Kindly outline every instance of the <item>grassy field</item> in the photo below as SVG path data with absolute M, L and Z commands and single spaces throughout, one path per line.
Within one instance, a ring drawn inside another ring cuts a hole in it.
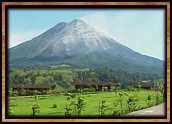
M 11 100 L 13 105 L 13 116 L 32 116 L 32 111 L 31 106 L 36 103 L 40 105 L 40 111 L 39 116 L 47 116 L 45 117 L 52 116 L 65 116 L 65 109 L 64 109 L 67 103 L 69 103 L 69 100 L 67 100 L 67 96 L 60 94 L 62 95 L 54 96 L 39 96 L 37 100 L 36 101 L 34 97 L 30 98 L 13 98 L 13 100 Z M 109 115 L 108 116 L 112 115 L 113 111 L 114 102 L 118 100 L 119 98 L 119 96 L 114 92 L 97 92 L 95 93 L 85 93 L 84 97 L 86 102 L 85 109 L 86 110 L 81 113 L 82 116 L 99 116 L 99 101 L 100 103 L 102 99 L 106 99 L 107 101 L 106 105 L 111 109 L 109 109 L 107 110 L 105 115 Z M 144 90 L 146 91 L 126 91 L 126 94 L 137 94 L 139 101 L 138 100 L 138 105 L 143 107 L 147 105 L 146 98 L 147 100 L 148 93 L 155 99 L 156 92 L 154 91 L 148 91 Z M 127 96 L 122 96 L 123 103 L 123 107 L 125 110 L 126 106 L 126 100 Z M 56 108 L 53 108 L 53 104 L 56 104 L 60 107 Z

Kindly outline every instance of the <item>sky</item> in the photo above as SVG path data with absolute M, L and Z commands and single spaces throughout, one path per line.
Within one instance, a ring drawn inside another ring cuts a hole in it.
M 97 30 L 100 31 L 109 36 L 118 42 L 130 48 L 139 53 L 163 60 L 165 60 L 165 27 L 165 9 L 15 9 L 17 8 L 8 10 L 8 47 L 10 48 L 15 46 L 23 42 L 27 41 L 51 28 L 60 22 L 65 22 L 69 23 L 74 19 L 79 19 L 84 21 L 91 26 Z

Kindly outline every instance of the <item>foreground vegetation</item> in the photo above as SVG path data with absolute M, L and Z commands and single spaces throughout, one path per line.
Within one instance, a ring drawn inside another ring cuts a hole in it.
M 119 91 L 113 92 L 96 92 L 74 93 L 65 93 L 57 95 L 47 96 L 38 96 L 36 95 L 30 98 L 9 98 L 9 110 L 9 116 L 17 117 L 18 116 L 26 116 L 30 117 L 37 116 L 43 116 L 47 117 L 50 116 L 54 116 L 58 117 L 59 116 L 63 117 L 78 116 L 117 116 L 121 115 L 137 110 L 160 104 L 160 103 L 164 102 L 164 97 L 162 93 L 163 92 L 147 90 L 133 91 L 117 90 Z
M 117 116 L 121 115 L 137 110 L 160 104 L 160 103 L 164 102 L 164 79 L 162 75 L 143 74 L 132 72 L 125 70 L 114 70 L 106 68 L 71 68 L 69 65 L 63 64 L 59 65 L 43 67 L 32 67 L 10 68 L 8 71 L 8 115 L 13 117 L 24 116 L 30 117 L 41 116 L 69 117 L 74 116 L 76 117 L 81 116 Z M 98 91 L 92 87 L 84 88 L 78 92 L 72 84 L 72 83 L 77 81 L 94 82 L 113 82 L 118 85 L 112 86 L 108 92 L 105 87 L 102 91 Z M 21 88 L 22 89 L 13 90 L 10 84 L 19 84 L 23 85 L 30 84 L 49 84 L 53 86 L 53 88 L 49 90 L 38 91 Z M 147 82 L 153 81 L 156 85 L 151 89 L 147 90 L 141 89 L 140 82 L 144 80 L 150 80 Z M 137 82 L 139 87 L 123 87 L 128 82 Z M 17 96 L 32 96 L 28 98 L 20 98 Z M 48 96 L 41 96 L 46 95 Z

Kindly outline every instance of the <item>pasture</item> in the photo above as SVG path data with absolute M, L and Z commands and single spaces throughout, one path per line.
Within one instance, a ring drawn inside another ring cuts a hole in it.
M 65 112 L 68 110 L 64 108 L 68 105 L 73 101 L 76 102 L 78 97 L 78 96 L 83 95 L 85 104 L 83 108 L 84 111 L 81 111 L 81 115 L 79 116 L 87 116 L 85 117 L 92 116 L 100 116 L 100 112 L 102 115 L 102 111 L 104 112 L 103 116 L 115 116 L 125 114 L 132 111 L 133 110 L 137 110 L 145 108 L 156 105 L 158 103 L 163 102 L 162 97 L 158 99 L 157 98 L 161 96 L 157 94 L 159 93 L 158 92 L 151 90 L 143 90 L 139 91 L 125 91 L 121 92 L 124 94 L 120 95 L 121 91 L 113 92 L 95 92 L 75 93 L 76 97 L 72 98 L 70 97 L 64 93 L 63 94 L 48 96 L 38 96 L 36 99 L 34 96 L 30 98 L 9 98 L 9 101 L 8 108 L 12 107 L 12 112 L 9 116 L 18 117 L 24 116 L 27 117 L 32 117 L 33 115 L 32 105 L 35 104 L 39 105 L 39 111 L 37 116 L 46 117 L 65 117 Z M 130 107 L 128 106 L 131 102 L 128 101 L 130 96 L 135 96 L 135 98 L 133 98 L 138 100 L 133 104 L 133 108 L 128 111 L 126 110 Z M 102 100 L 106 100 L 103 104 Z M 76 116 L 76 115 L 72 113 L 72 116 Z

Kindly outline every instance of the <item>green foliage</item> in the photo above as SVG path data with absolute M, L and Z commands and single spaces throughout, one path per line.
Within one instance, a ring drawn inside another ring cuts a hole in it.
M 50 89 L 46 91 L 47 96 L 48 95 L 51 95 L 53 92 L 54 91 Z
M 116 99 L 114 103 L 113 114 L 111 115 L 115 116 L 116 115 L 120 115 L 119 110 L 119 106 L 118 108 L 119 104 L 119 101 L 117 100 Z
M 132 86 L 129 86 L 125 89 L 128 91 L 136 91 L 137 89 Z
M 99 101 L 99 115 L 101 116 L 105 116 L 107 110 L 109 109 L 107 104 L 107 100 L 106 99 L 102 99 L 100 103 Z
M 72 109 L 73 111 L 73 109 L 71 104 L 66 104 L 65 109 L 65 116 L 67 117 L 71 117 L 73 113 Z
M 76 105 L 76 109 L 77 113 L 76 111 L 78 117 L 79 116 L 80 116 L 83 111 L 84 111 L 86 103 L 85 100 L 84 96 L 81 95 L 79 96 L 78 97 Z
M 64 89 L 66 89 L 70 87 L 72 82 L 78 81 L 95 82 L 114 82 L 118 84 L 120 81 L 120 86 L 115 88 L 117 89 L 115 90 L 122 88 L 125 81 L 126 82 L 130 82 L 130 81 L 134 82 L 138 81 L 138 76 L 140 80 L 146 80 L 150 79 L 153 80 L 157 80 L 158 84 L 163 84 L 163 77 L 158 75 L 154 75 L 153 79 L 151 74 L 143 73 L 137 73 L 126 70 L 116 69 L 111 69 L 106 67 L 92 68 L 65 68 L 55 68 L 53 67 L 59 66 L 54 64 L 52 69 L 52 65 L 48 66 L 34 66 L 32 67 L 10 68 L 9 72 L 8 77 L 9 84 L 15 83 L 16 84 L 49 84 L 53 85 L 56 84 Z M 160 88 L 158 85 L 157 89 Z M 162 78 L 161 79 L 161 80 L 158 79 Z
M 35 79 L 36 84 L 48 84 L 50 82 L 47 80 L 48 79 L 42 76 L 37 76 Z
M 58 96 L 39 96 L 39 100 L 38 101 L 37 99 L 35 104 L 40 104 L 41 108 L 38 109 L 41 110 L 41 114 L 38 115 L 41 116 L 52 116 L 56 117 L 61 116 L 59 117 L 66 116 L 71 116 L 78 117 L 78 113 L 80 117 L 85 116 L 119 116 L 127 113 L 133 111 L 138 110 L 149 107 L 147 104 L 148 92 L 152 98 L 153 104 L 154 105 L 155 105 L 157 92 L 149 90 L 142 90 L 140 91 L 128 91 L 122 92 L 124 91 L 116 92 L 97 92 L 91 93 L 93 92 L 81 93 L 68 93 L 62 94 Z M 12 105 L 13 109 L 13 115 L 15 115 L 15 117 L 21 116 L 25 116 L 29 117 L 31 112 L 31 109 L 27 106 L 31 106 L 30 103 L 35 102 L 34 98 L 15 98 Z M 79 96 L 82 95 L 82 97 L 84 93 L 84 100 L 86 103 L 83 108 L 82 106 L 83 104 L 82 100 L 79 100 Z M 59 107 L 52 109 L 54 103 L 61 107 Z M 9 103 L 8 106 L 8 111 L 9 109 L 10 105 Z M 80 105 L 83 109 L 78 108 Z M 138 100 L 133 99 L 136 97 Z M 121 102 L 120 103 L 120 99 L 123 101 Z M 127 100 L 128 102 L 130 104 L 127 104 Z M 58 104 L 55 102 L 58 101 Z M 121 108 L 121 103 L 122 103 L 122 107 Z M 106 100 L 105 102 L 102 100 Z M 66 99 L 69 98 L 68 100 Z M 58 108 L 58 113 L 57 111 Z
M 40 112 L 39 108 L 40 108 L 39 104 L 34 104 L 31 106 L 32 112 L 32 116 L 34 117 L 38 116 Z
M 71 92 L 76 92 L 76 90 L 74 86 L 70 86 L 65 90 L 68 92 L 73 93 Z
M 114 96 L 118 99 L 115 100 L 113 110 L 114 108 L 113 112 L 112 116 L 113 114 L 113 116 L 120 115 L 125 113 L 125 110 L 124 105 L 123 107 L 125 97 L 129 95 L 125 92 L 121 90 L 117 92 L 116 91 L 116 96 Z
M 117 94 L 118 96 L 116 97 L 120 98 L 118 100 L 120 104 L 121 110 L 123 106 L 122 107 L 123 102 L 122 104 L 124 97 L 124 96 L 128 96 L 125 92 L 121 91 L 118 91 Z
M 67 99 L 69 102 L 70 103 L 66 104 L 65 111 L 66 109 L 65 114 L 65 116 L 70 116 L 74 115 L 77 116 L 81 116 L 81 113 L 84 111 L 86 103 L 84 96 L 82 95 L 77 96 L 77 99 L 74 98 L 76 98 L 76 94 L 73 94 L 67 93 L 64 95 L 68 96 Z
M 156 98 L 155 102 L 156 100 L 156 105 L 157 105 L 163 102 L 163 96 L 161 92 L 157 92 L 156 94 Z
M 12 88 L 9 88 L 8 92 L 9 96 L 13 96 L 13 92 Z
M 38 95 L 34 95 L 35 102 L 37 99 L 38 101 Z
M 8 98 L 8 101 L 9 105 L 7 106 L 9 106 L 8 110 L 8 114 L 9 116 L 13 116 L 14 114 L 13 108 L 14 106 L 13 102 L 14 102 L 12 99 Z
M 162 79 L 158 79 L 160 80 L 156 80 L 154 83 L 154 87 L 155 91 L 160 92 L 163 94 L 164 94 L 164 83 Z
M 141 89 L 141 82 L 139 80 L 137 83 L 137 90 L 140 91 Z
M 52 90 L 53 94 L 58 94 L 63 92 L 63 88 L 57 84 L 55 84 L 53 89 Z
M 147 105 L 148 107 L 153 106 L 153 96 L 152 96 L 149 94 L 148 93 L 147 100 Z
M 127 99 L 127 111 L 130 112 L 131 112 L 138 109 L 138 101 L 139 103 L 138 96 L 135 94 L 131 94 L 133 95 L 129 95 L 129 97 Z
M 124 107 L 122 108 L 118 107 L 120 106 L 120 103 L 117 99 L 114 103 L 114 105 L 112 109 L 113 109 L 112 117 L 113 116 L 117 116 L 121 115 L 125 113 L 125 108 Z
M 121 83 L 117 83 L 115 86 L 115 90 L 119 91 L 121 88 Z
M 26 90 L 23 88 L 22 87 L 19 91 L 19 93 L 21 96 L 25 96 L 26 94 Z
M 65 109 L 65 116 L 68 117 L 73 116 L 71 115 L 76 115 L 76 101 L 74 100 L 75 96 L 74 98 L 75 95 L 73 95 L 70 93 L 65 93 L 65 96 L 67 96 L 68 103 L 66 104 Z M 71 99 L 72 99 L 72 100 L 71 101 Z
M 53 104 L 52 108 L 59 108 L 59 105 L 57 104 Z
M 19 91 L 18 90 L 15 90 L 12 92 L 12 96 L 18 96 L 19 95 Z

